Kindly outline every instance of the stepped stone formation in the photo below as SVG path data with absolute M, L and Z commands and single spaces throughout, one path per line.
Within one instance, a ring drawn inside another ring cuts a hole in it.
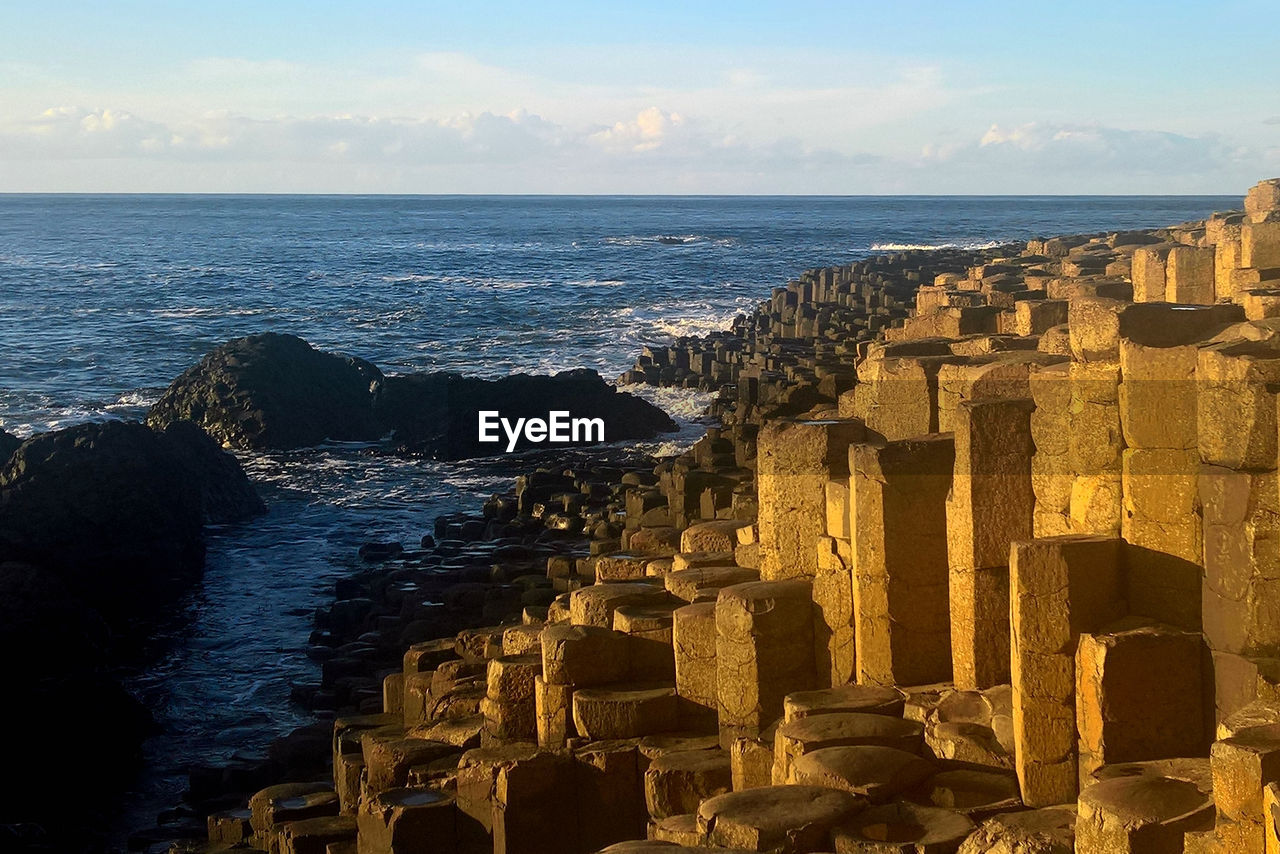
M 548 528 L 597 493 L 607 516 L 581 550 L 547 556 L 546 575 L 523 589 L 548 591 L 547 608 L 525 607 L 521 621 L 413 644 L 360 711 L 333 722 L 333 784 L 268 788 L 253 798 L 250 818 L 210 817 L 210 839 L 273 850 L 371 854 L 649 851 L 858 852 L 1272 852 L 1280 850 L 1280 486 L 1277 481 L 1280 378 L 1280 179 L 1253 188 L 1243 210 L 1160 230 L 1046 238 L 989 250 L 895 254 L 804 274 L 726 332 L 646 351 L 626 380 L 719 389 L 718 426 L 680 457 L 615 476 L 608 487 L 550 472 L 522 480 L 507 519 L 536 507 Z M 371 599 L 339 608 L 369 643 L 398 624 L 391 612 L 367 623 Z M 469 525 L 444 522 L 444 533 L 463 550 Z M 325 669 L 353 677 L 338 655 Z

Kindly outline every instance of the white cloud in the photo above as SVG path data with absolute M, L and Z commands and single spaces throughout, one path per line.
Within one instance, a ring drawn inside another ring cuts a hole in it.
M 654 106 L 607 126 L 568 127 L 518 109 L 505 115 L 464 113 L 442 119 L 395 119 L 359 116 L 250 118 L 219 111 L 197 119 L 168 125 L 111 109 L 55 108 L 27 121 L 0 124 L 0 161 L 128 160 L 178 163 L 261 162 L 307 169 L 311 164 L 342 163 L 391 168 L 473 167 L 510 166 L 539 172 L 586 172 L 735 169 L 750 172 L 814 168 L 835 163 L 866 165 L 866 157 L 848 158 L 837 152 L 784 137 L 765 145 L 746 142 L 688 120 L 680 114 Z
M 52 108 L 23 119 L 0 98 L 0 189 L 40 189 L 32 175 L 81 174 L 59 164 L 113 161 L 111 171 L 97 170 L 117 190 L 139 175 L 162 175 L 171 190 L 360 190 L 362 180 L 369 191 L 442 192 L 967 192 L 1185 192 L 1242 188 L 1280 166 L 1280 153 L 1265 140 L 1246 148 L 1221 135 L 1126 129 L 1081 121 L 1009 121 L 1001 104 L 982 107 L 996 122 L 974 126 L 972 101 L 990 93 L 952 86 L 940 66 L 903 64 L 833 68 L 823 87 L 807 87 L 790 65 L 779 64 L 766 74 L 736 57 L 695 73 L 686 85 L 637 87 L 519 73 L 465 54 L 433 53 L 397 59 L 353 73 L 290 62 L 211 59 L 188 63 L 177 77 L 187 96 L 180 102 L 158 96 L 83 102 L 110 106 Z M 284 183 L 260 188 L 248 177 L 259 173 Z
M 1200 174 L 1249 159 L 1253 153 L 1229 144 L 1217 134 L 1193 136 L 1160 131 L 1122 129 L 1092 124 L 1064 124 L 1045 122 L 1032 122 L 1010 127 L 993 124 L 975 145 L 952 150 L 948 156 L 974 162 L 1001 163 L 1008 167 L 1043 170 L 1097 170 L 1101 172 L 1124 170 L 1137 173 Z
M 947 192 L 1140 193 L 1220 192 L 1248 186 L 1271 167 L 1275 158 L 1265 150 L 1239 145 L 1218 134 L 1189 135 L 1157 130 L 1116 128 L 1094 123 L 1030 122 L 1011 125 L 994 123 L 976 139 L 951 139 L 925 146 L 915 168 L 917 176 L 927 176 Z
M 632 120 L 616 122 L 613 126 L 590 134 L 589 141 L 608 150 L 627 150 L 637 152 L 651 151 L 661 146 L 673 131 L 678 131 L 685 125 L 684 120 L 680 114 L 665 112 L 657 107 L 650 107 L 641 111 Z
M 0 127 L 0 159 L 38 159 L 124 157 L 155 153 L 166 148 L 170 133 L 164 125 L 138 118 L 127 112 L 108 108 L 90 110 L 73 107 L 59 107 L 46 110 L 38 116 Z

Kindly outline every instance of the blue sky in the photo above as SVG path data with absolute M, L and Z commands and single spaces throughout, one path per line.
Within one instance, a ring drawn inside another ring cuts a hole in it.
M 418 3 L 178 2 L 38 3 L 0 3 L 0 191 L 720 193 L 1241 193 L 1256 180 L 1280 174 L 1280 3 L 1053 3 Z

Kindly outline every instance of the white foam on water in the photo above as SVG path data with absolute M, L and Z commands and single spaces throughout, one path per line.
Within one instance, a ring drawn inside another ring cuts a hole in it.
M 37 433 L 53 431 L 86 423 L 119 420 L 113 413 L 81 406 L 62 406 L 49 409 L 46 417 L 33 420 L 24 424 L 16 425 L 8 431 L 21 438 L 25 438 Z
M 613 279 L 600 280 L 594 279 L 586 279 L 584 280 L 566 280 L 563 284 L 579 287 L 618 287 L 623 286 L 627 283 L 623 280 Z
M 693 316 L 682 318 L 655 321 L 651 326 L 653 331 L 673 339 L 692 336 L 701 336 L 712 332 L 726 330 L 737 312 L 732 313 L 720 313 L 698 317 Z
M 633 394 L 646 400 L 662 409 L 679 422 L 702 422 L 706 410 L 715 399 L 717 394 L 696 389 L 651 386 L 637 383 L 617 386 L 619 390 Z
M 689 336 L 702 336 L 714 332 L 727 330 L 737 315 L 751 312 L 758 304 L 758 299 L 751 297 L 737 297 L 729 306 L 653 306 L 651 310 L 660 311 L 665 315 L 645 324 L 648 328 L 642 331 L 661 336 L 668 336 L 672 339 Z
M 936 243 L 899 243 L 893 242 L 873 243 L 869 248 L 873 251 L 924 251 L 944 249 L 979 250 L 996 248 L 1005 244 L 999 241 L 978 241 L 967 241 Z
M 221 315 L 225 313 L 223 310 L 206 307 L 189 307 L 191 308 L 163 309 L 154 310 L 152 314 L 160 318 L 173 319 L 183 319 Z
M 641 246 L 679 246 L 705 244 L 723 247 L 737 245 L 739 241 L 735 238 L 719 238 L 708 235 L 693 233 L 666 233 L 662 234 L 615 236 L 605 237 L 600 241 L 607 245 L 614 245 L 630 247 Z
M 156 403 L 163 393 L 165 389 L 138 389 L 120 394 L 114 403 L 107 404 L 107 409 L 120 408 L 149 407 Z
M 706 410 L 715 399 L 717 394 L 694 389 L 650 386 L 642 384 L 618 385 L 619 390 L 630 393 L 647 400 L 665 411 L 676 421 L 679 430 L 672 434 L 663 434 L 653 439 L 634 443 L 633 447 L 654 457 L 671 457 L 684 452 L 700 438 L 714 421 L 706 416 Z
M 153 310 L 151 314 L 157 317 L 168 319 L 183 319 L 212 317 L 217 318 L 229 316 L 257 316 L 267 313 L 269 309 L 259 308 L 228 308 L 220 306 L 196 306 L 192 307 Z

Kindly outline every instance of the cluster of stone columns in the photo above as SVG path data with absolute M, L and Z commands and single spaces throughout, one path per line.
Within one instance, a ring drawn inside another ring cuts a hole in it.
M 1280 182 L 1263 182 L 1239 212 L 1172 229 L 1047 239 L 913 281 L 916 313 L 874 342 L 859 342 L 844 386 L 769 348 L 781 394 L 735 390 L 720 426 L 680 457 L 622 479 L 621 537 L 596 537 L 585 554 L 551 557 L 546 570 L 558 596 L 547 609 L 527 608 L 521 625 L 480 628 L 412 647 L 387 680 L 383 713 L 335 721 L 332 785 L 298 784 L 259 792 L 247 816 L 211 817 L 211 840 L 250 840 L 271 850 L 361 854 L 711 850 L 770 852 L 1260 852 L 1280 846 L 1280 489 L 1277 478 L 1280 337 L 1266 285 L 1280 260 Z M 867 303 L 867 267 L 815 273 L 777 292 L 753 328 L 827 340 L 806 306 Z M 697 363 L 695 347 L 667 363 Z

